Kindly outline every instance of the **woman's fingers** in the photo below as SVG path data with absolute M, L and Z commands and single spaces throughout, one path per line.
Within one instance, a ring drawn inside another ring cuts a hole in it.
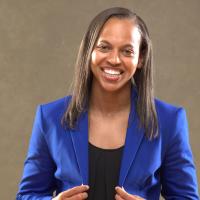
M 53 200 L 79 200 L 86 199 L 88 196 L 87 192 L 86 192 L 89 188 L 89 186 L 85 185 L 80 185 L 82 186 L 77 186 L 73 188 L 67 190 L 59 194 L 57 197 L 53 198 Z
M 115 196 L 115 200 L 124 200 L 120 195 L 116 194 Z
M 88 195 L 85 191 L 84 193 L 80 193 L 68 198 L 65 199 L 67 200 L 80 200 L 87 199 Z
M 144 200 L 144 199 L 138 196 L 134 195 L 132 195 L 128 193 L 123 189 L 119 187 L 114 188 L 116 189 L 117 195 L 116 193 L 117 198 L 115 197 L 117 200 L 120 199 L 118 200 L 123 200 L 121 199 L 126 200 Z
M 114 188 L 116 189 L 116 191 L 120 198 L 121 198 L 125 200 L 134 200 L 136 199 L 132 198 L 130 194 L 129 194 L 123 189 L 119 187 Z
M 62 192 L 62 196 L 66 198 L 67 197 L 71 197 L 77 194 L 85 192 L 89 189 L 89 186 L 85 185 L 80 185 L 82 186 L 77 186 L 70 189 L 66 191 Z

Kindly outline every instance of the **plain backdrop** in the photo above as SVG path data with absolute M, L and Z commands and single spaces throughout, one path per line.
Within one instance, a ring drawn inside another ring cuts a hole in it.
M 0 198 L 5 200 L 14 199 L 22 173 L 23 165 L 27 150 L 37 104 L 46 103 L 58 99 L 68 94 L 68 89 L 71 83 L 74 71 L 74 64 L 81 39 L 89 23 L 94 16 L 103 9 L 115 6 L 121 6 L 126 7 L 134 11 L 145 20 L 148 26 L 153 43 L 154 51 L 155 79 L 155 93 L 157 97 L 172 104 L 182 106 L 186 109 L 188 118 L 190 133 L 190 139 L 199 178 L 200 176 L 200 132 L 200 109 L 199 105 L 200 101 L 200 66 L 199 62 L 200 56 L 200 1 L 198 0 L 121 0 L 84 0 L 80 1 L 72 0 L 0 0 L 0 131 L 1 135 L 0 144 L 0 175 L 1 179 L 0 184 Z

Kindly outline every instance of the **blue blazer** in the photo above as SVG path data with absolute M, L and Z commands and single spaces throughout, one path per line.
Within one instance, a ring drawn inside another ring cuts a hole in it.
M 155 101 L 159 124 L 159 137 L 151 141 L 145 137 L 143 129 L 139 128 L 139 120 L 135 108 L 134 100 L 137 96 L 132 94 L 131 110 L 129 116 L 129 125 L 127 129 L 125 144 L 122 157 L 119 179 L 118 185 L 122 187 L 128 192 L 142 197 L 149 200 L 158 200 L 161 192 L 165 199 L 198 199 L 197 182 L 195 168 L 189 143 L 186 114 L 183 108 L 178 108 L 160 101 L 155 99 Z M 51 200 L 53 191 L 57 193 L 82 184 L 88 184 L 88 113 L 86 112 L 81 115 L 79 119 L 75 130 L 67 129 L 67 130 L 62 127 L 60 122 L 69 101 L 71 97 L 66 97 L 50 103 L 38 106 L 34 122 L 30 144 L 26 160 L 24 166 L 24 170 L 18 193 L 16 198 L 19 200 Z

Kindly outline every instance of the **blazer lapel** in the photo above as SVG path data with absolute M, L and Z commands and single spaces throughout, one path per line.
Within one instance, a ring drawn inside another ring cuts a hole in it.
M 121 186 L 122 187 L 124 183 L 130 167 L 132 164 L 134 160 L 141 143 L 144 136 L 144 131 L 143 129 L 139 127 L 139 119 L 136 110 L 136 105 L 135 101 L 136 97 L 136 91 L 132 91 L 131 109 L 129 116 L 128 125 L 126 136 L 125 145 L 122 157 L 121 164 L 119 179 L 119 186 Z
M 139 128 L 139 118 L 138 118 L 135 106 L 136 93 L 135 89 L 132 89 L 131 102 L 131 110 L 129 116 L 128 128 L 127 129 L 125 145 L 122 157 L 120 172 L 119 181 L 119 186 L 123 186 L 125 180 L 128 173 L 128 171 L 130 167 L 133 162 L 141 143 L 144 136 L 144 132 L 143 129 Z M 83 112 L 85 113 L 82 113 L 77 123 L 77 126 L 75 130 L 71 130 L 70 132 L 78 164 L 80 172 L 82 176 L 82 183 L 84 184 L 88 184 L 88 112 Z
M 72 130 L 70 131 L 73 144 L 80 172 L 82 176 L 82 184 L 88 184 L 88 113 L 86 113 L 88 112 L 82 113 L 77 123 L 77 126 L 75 130 Z

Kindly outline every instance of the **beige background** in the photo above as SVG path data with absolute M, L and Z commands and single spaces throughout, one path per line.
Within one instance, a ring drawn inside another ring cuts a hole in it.
M 45 103 L 67 95 L 69 85 L 72 79 L 72 75 L 74 70 L 74 63 L 81 38 L 89 23 L 96 13 L 106 8 L 113 6 L 123 6 L 132 9 L 142 17 L 146 22 L 149 28 L 152 38 L 154 46 L 155 64 L 155 72 L 156 96 L 170 103 L 177 105 L 181 105 L 186 108 L 188 117 L 191 143 L 198 173 L 198 177 L 200 177 L 200 159 L 199 146 L 200 136 L 199 132 L 200 128 L 199 118 L 200 112 L 199 104 L 200 100 L 200 67 L 199 63 L 200 53 L 200 0 L 155 0 L 151 1 L 147 0 L 86 0 L 82 1 L 66 0 L 0 0 L 0 128 L 1 132 L 0 147 L 0 175 L 1 179 L 0 184 L 0 199 L 8 200 L 14 198 L 22 172 L 24 159 L 27 151 L 28 143 L 31 132 L 36 106 L 41 103 Z

